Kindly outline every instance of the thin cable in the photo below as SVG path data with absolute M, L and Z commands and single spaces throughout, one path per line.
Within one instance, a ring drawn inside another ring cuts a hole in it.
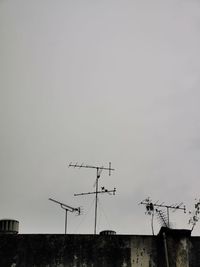
M 88 211 L 85 215 L 81 221 L 77 226 L 74 231 L 74 233 L 77 233 L 78 230 L 83 223 L 86 219 L 87 215 L 90 213 L 93 206 L 95 202 L 95 199 L 93 199 L 93 200 L 90 204 L 89 209 L 88 207 Z
M 98 200 L 99 206 L 101 210 L 103 215 L 104 215 L 104 217 L 110 229 L 111 229 L 111 224 L 108 218 L 108 217 L 105 212 L 103 208 L 103 206 L 100 201 L 101 200 Z

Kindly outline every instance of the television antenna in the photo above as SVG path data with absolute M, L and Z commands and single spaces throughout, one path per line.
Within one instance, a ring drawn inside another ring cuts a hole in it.
M 98 206 L 97 208 L 98 202 L 98 194 L 107 193 L 115 195 L 116 189 L 115 187 L 113 190 L 108 190 L 104 187 L 101 187 L 101 190 L 99 190 L 99 179 L 103 170 L 105 170 L 109 172 L 109 176 L 110 176 L 112 171 L 115 169 L 111 168 L 111 162 L 109 162 L 109 167 L 86 165 L 83 164 L 79 165 L 78 163 L 74 164 L 70 163 L 69 166 L 69 167 L 80 168 L 84 168 L 95 169 L 96 171 L 96 180 L 94 186 L 95 186 L 95 190 L 94 192 L 90 192 L 84 193 L 74 194 L 74 196 L 78 196 L 85 195 L 95 194 L 95 209 L 94 230 L 94 234 L 96 234 L 97 224 L 97 214 Z
M 50 201 L 55 202 L 55 203 L 60 205 L 63 210 L 64 208 L 65 212 L 65 235 L 67 232 L 67 215 L 68 211 L 72 212 L 76 212 L 78 216 L 79 215 L 81 214 L 81 209 L 80 207 L 76 208 L 70 206 L 56 200 L 51 198 L 49 198 Z
M 186 212 L 186 208 L 184 204 L 183 206 L 183 202 L 182 202 L 178 204 L 166 205 L 164 202 L 160 203 L 157 201 L 154 203 L 149 197 L 147 198 L 141 202 L 139 203 L 146 206 L 146 214 L 151 215 L 152 215 L 152 219 L 153 218 L 155 211 L 160 220 L 166 227 L 170 228 L 170 221 L 169 217 L 170 213 L 170 210 L 174 211 L 179 210 L 183 210 L 185 214 Z M 166 209 L 166 216 L 162 209 Z M 152 233 L 153 231 L 153 222 L 152 223 Z M 153 219 L 151 220 L 153 221 Z
M 192 232 L 197 223 L 200 219 L 200 198 L 199 200 L 195 199 L 196 202 L 194 206 L 195 208 L 193 212 L 189 211 L 189 214 L 192 214 L 191 218 L 189 220 L 189 224 L 192 224 L 192 226 L 191 230 Z

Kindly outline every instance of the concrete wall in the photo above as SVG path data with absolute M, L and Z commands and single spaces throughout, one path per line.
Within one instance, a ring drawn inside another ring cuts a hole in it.
M 200 267 L 200 237 L 191 237 L 186 234 L 167 233 L 167 256 L 163 237 L 162 233 L 157 236 L 114 235 L 110 236 L 92 235 L 8 235 L 0 235 L 0 267 L 169 267 Z M 169 266 L 166 263 L 166 255 L 168 258 Z

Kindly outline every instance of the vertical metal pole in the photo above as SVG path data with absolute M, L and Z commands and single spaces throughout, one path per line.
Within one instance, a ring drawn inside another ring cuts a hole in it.
M 153 223 L 154 215 L 154 211 L 152 214 L 151 223 L 152 233 L 154 236 L 154 230 Z
M 67 214 L 68 210 L 66 209 L 65 208 L 66 213 L 65 211 L 65 236 L 67 232 Z
M 163 233 L 164 243 L 165 255 L 166 263 L 166 267 L 169 267 L 169 260 L 168 253 L 167 244 L 166 235 L 164 231 Z
M 169 207 L 167 207 L 167 211 L 168 223 L 168 229 L 169 227 Z
M 109 162 L 109 177 L 111 174 L 111 162 Z
M 98 195 L 98 182 L 99 176 L 98 171 L 99 173 L 99 168 L 97 168 L 97 174 L 96 181 L 96 185 L 95 200 L 95 221 L 94 230 L 94 234 L 96 234 L 97 219 L 97 209 Z

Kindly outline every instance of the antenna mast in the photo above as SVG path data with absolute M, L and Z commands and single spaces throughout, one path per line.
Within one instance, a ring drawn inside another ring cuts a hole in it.
M 58 204 L 62 207 L 61 208 L 65 210 L 65 235 L 67 232 L 67 213 L 68 211 L 73 212 L 77 212 L 77 215 L 80 215 L 81 211 L 81 208 L 80 207 L 76 208 L 70 206 L 58 201 L 51 198 L 49 198 L 49 200 Z
M 74 194 L 74 196 L 87 195 L 91 194 L 95 194 L 95 215 L 94 230 L 94 234 L 96 234 L 97 222 L 97 212 L 98 206 L 97 208 L 98 202 L 98 194 L 105 193 L 113 193 L 113 195 L 115 195 L 116 189 L 115 187 L 113 190 L 108 190 L 103 187 L 100 189 L 102 189 L 100 192 L 98 186 L 100 185 L 98 184 L 101 173 L 104 170 L 109 171 L 109 176 L 111 175 L 111 171 L 115 171 L 113 170 L 115 169 L 111 168 L 111 162 L 109 162 L 109 167 L 97 166 L 86 165 L 82 164 L 80 165 L 76 163 L 76 164 L 69 163 L 69 167 L 79 168 L 83 168 L 96 169 L 96 183 L 95 181 L 96 187 L 95 192 L 82 193 L 78 194 Z

